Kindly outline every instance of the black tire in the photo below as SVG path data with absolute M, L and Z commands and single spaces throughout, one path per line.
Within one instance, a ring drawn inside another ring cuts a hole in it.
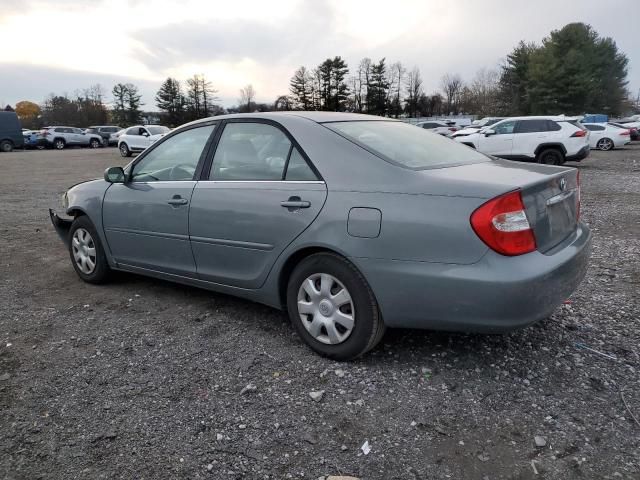
M 56 138 L 53 143 L 53 147 L 58 150 L 61 150 L 65 148 L 66 147 L 66 143 L 64 139 Z
M 0 142 L 0 151 L 6 153 L 8 153 L 12 151 L 14 146 L 12 142 L 8 140 L 3 140 L 5 141 Z
M 99 237 L 92 223 L 87 216 L 81 215 L 74 220 L 70 229 L 68 242 L 69 246 L 69 252 L 72 264 L 79 277 L 86 282 L 94 284 L 101 284 L 106 282 L 111 274 L 111 270 L 106 259 L 103 247 Z M 92 244 L 95 251 L 94 269 L 90 272 L 83 272 L 75 258 L 74 251 L 78 247 L 74 245 L 74 234 L 81 229 L 89 233 L 91 240 L 90 245 Z
M 120 155 L 123 157 L 130 157 L 132 154 L 127 144 L 123 142 L 119 146 Z
M 537 163 L 551 165 L 560 165 L 564 163 L 564 155 L 560 151 L 556 149 L 551 148 L 542 150 L 538 155 L 536 159 Z
M 107 138 L 103 138 L 102 141 L 102 146 L 105 148 L 109 146 L 109 142 Z
M 614 146 L 614 142 L 610 138 L 604 137 L 597 142 L 596 146 L 599 150 L 604 151 L 608 151 L 613 150 Z
M 97 139 L 91 139 L 89 144 L 90 148 L 91 148 L 95 149 L 100 147 L 102 142 Z
M 339 361 L 346 361 L 354 359 L 362 355 L 376 346 L 383 336 L 385 329 L 379 310 L 377 302 L 371 289 L 366 280 L 353 264 L 342 257 L 329 253 L 317 253 L 306 258 L 297 265 L 289 279 L 287 289 L 287 308 L 290 319 L 302 340 L 313 350 L 323 356 Z M 322 273 L 331 275 L 345 287 L 350 295 L 354 309 L 354 317 L 353 328 L 347 338 L 340 343 L 332 344 L 323 343 L 310 334 L 305 327 L 298 311 L 298 293 L 304 281 L 313 275 Z

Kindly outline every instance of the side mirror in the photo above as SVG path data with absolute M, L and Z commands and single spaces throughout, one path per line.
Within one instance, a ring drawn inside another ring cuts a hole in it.
M 122 167 L 110 167 L 105 170 L 104 174 L 104 178 L 106 182 L 113 183 L 124 183 L 125 179 L 125 175 L 124 171 Z
M 147 137 L 151 136 L 150 135 L 148 132 L 144 132 L 142 135 L 142 136 Z
M 487 129 L 483 132 L 485 136 L 486 137 L 487 137 L 491 135 L 495 135 L 496 133 L 497 132 L 493 129 Z

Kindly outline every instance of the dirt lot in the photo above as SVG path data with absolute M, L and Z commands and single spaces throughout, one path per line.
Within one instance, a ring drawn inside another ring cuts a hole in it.
M 316 479 L 328 475 L 349 474 L 366 479 L 640 479 L 640 423 L 640 369 L 640 144 L 622 150 L 594 153 L 581 164 L 583 215 L 594 231 L 594 247 L 589 276 L 572 298 L 547 320 L 524 330 L 501 337 L 390 330 L 377 350 L 355 363 L 340 364 L 317 357 L 301 344 L 282 313 L 235 298 L 130 275 L 121 275 L 102 288 L 82 283 L 74 273 L 68 255 L 48 221 L 47 207 L 60 208 L 60 196 L 69 185 L 101 175 L 106 166 L 123 163 L 115 149 L 19 152 L 0 155 L 0 477 L 11 479 L 132 478 Z M 311 400 L 310 391 L 325 390 L 321 402 Z M 367 439 L 372 451 L 365 456 L 359 448 Z M 581 343 L 608 356 L 580 348 Z

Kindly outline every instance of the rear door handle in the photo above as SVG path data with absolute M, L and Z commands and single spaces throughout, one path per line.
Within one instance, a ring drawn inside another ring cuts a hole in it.
M 300 197 L 296 196 L 292 196 L 286 201 L 281 202 L 281 206 L 286 208 L 293 209 L 305 208 L 309 208 L 311 204 L 309 201 L 303 201 Z
M 167 203 L 173 206 L 177 206 L 184 205 L 188 204 L 188 200 L 184 198 L 183 198 L 179 195 L 174 195 Z

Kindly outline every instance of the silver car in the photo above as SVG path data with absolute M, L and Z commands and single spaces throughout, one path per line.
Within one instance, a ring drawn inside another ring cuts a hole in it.
M 64 196 L 65 219 L 50 209 L 51 221 L 68 247 L 73 267 L 83 281 L 102 284 L 113 269 L 137 273 L 239 296 L 288 311 L 289 317 L 303 340 L 316 352 L 339 361 L 356 358 L 376 346 L 387 326 L 483 332 L 505 332 L 545 318 L 574 291 L 585 275 L 590 249 L 590 230 L 579 220 L 580 192 L 578 171 L 570 168 L 494 160 L 467 147 L 402 122 L 365 115 L 322 112 L 293 112 L 227 115 L 197 121 L 178 128 L 155 143 L 125 167 L 107 168 L 103 178 L 72 186 Z
M 47 146 L 60 150 L 70 146 L 78 146 L 96 148 L 102 146 L 102 136 L 92 133 L 87 133 L 80 128 L 59 126 L 50 126 L 43 128 L 40 132 Z

